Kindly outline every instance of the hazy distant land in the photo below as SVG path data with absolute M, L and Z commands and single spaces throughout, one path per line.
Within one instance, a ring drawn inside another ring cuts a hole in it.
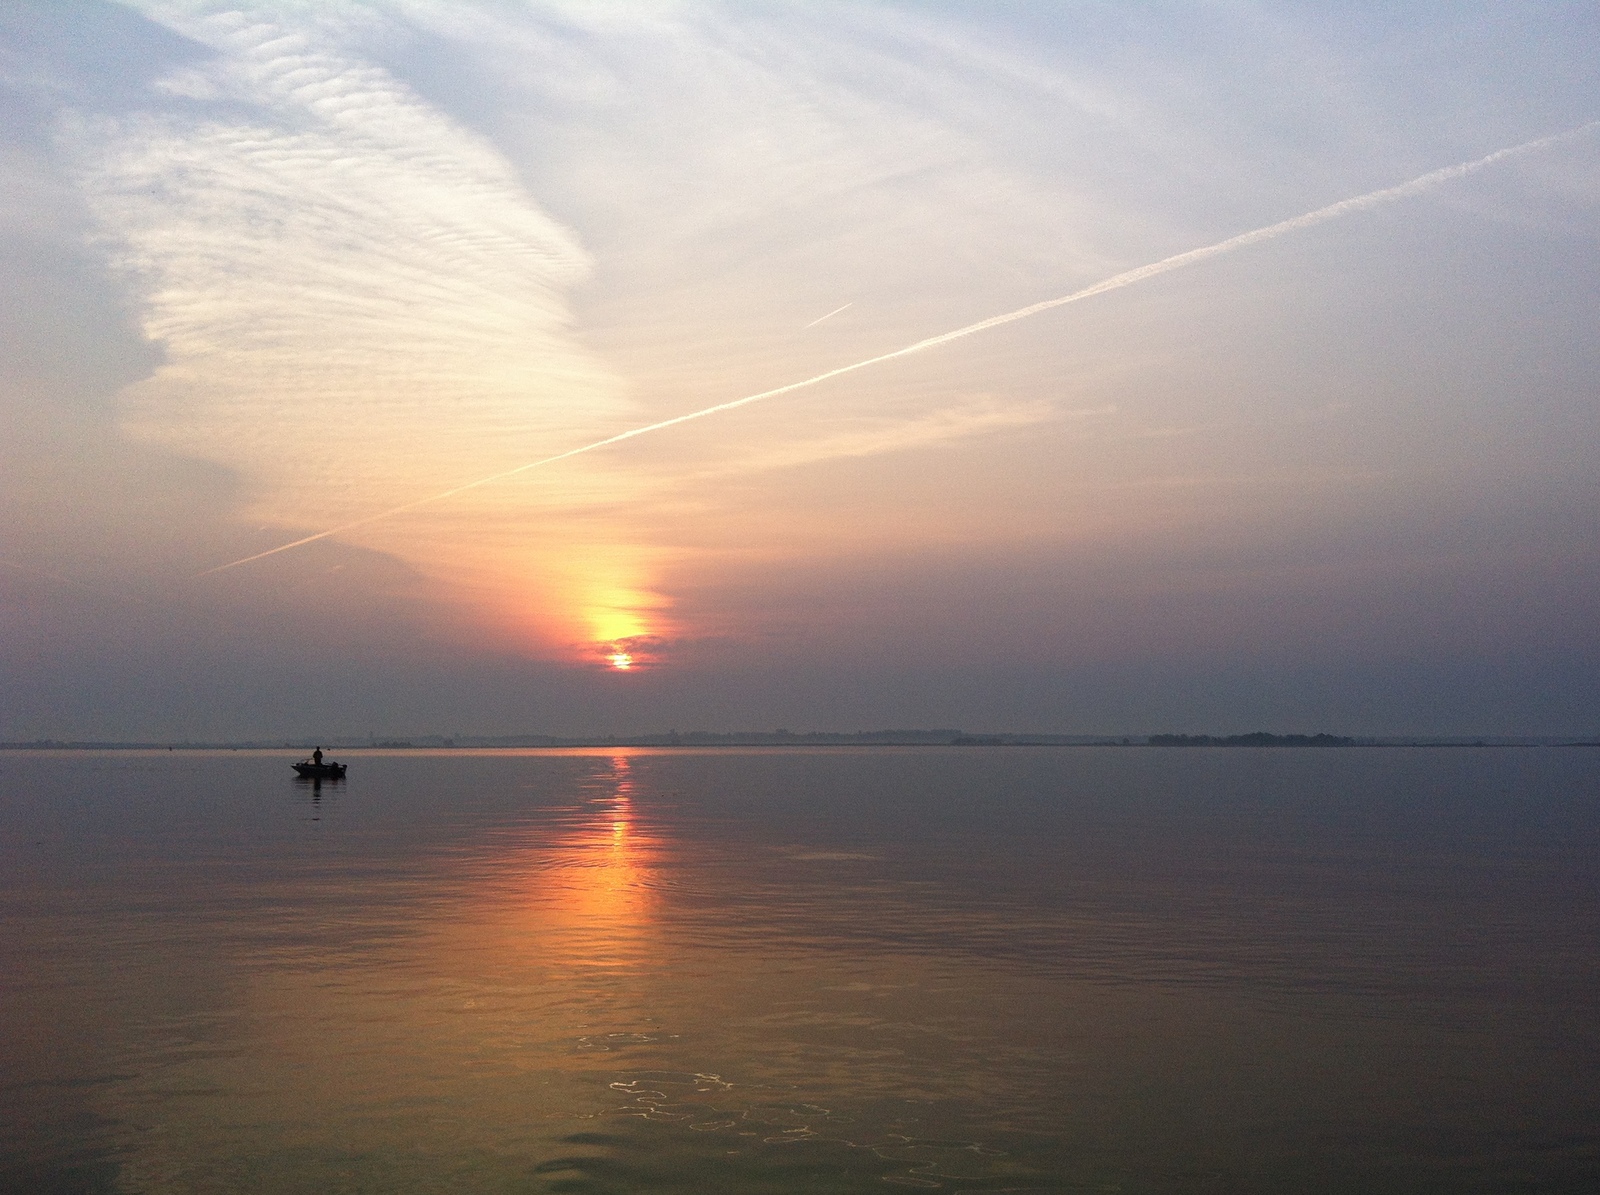
M 317 745 L 327 749 L 400 749 L 660 747 L 841 746 L 954 746 L 963 747 L 1024 746 L 1316 748 L 1421 746 L 1482 747 L 1531 746 L 1596 746 L 1600 742 L 1559 737 L 1501 736 L 1339 736 L 1321 732 L 1315 734 L 1255 732 L 1230 735 L 1167 733 L 1128 735 L 1075 735 L 1017 732 L 966 732 L 955 728 L 793 732 L 782 728 L 769 731 L 672 731 L 631 735 L 558 736 L 531 734 L 497 736 L 427 734 L 403 736 L 300 735 L 284 738 L 225 741 L 107 741 L 46 739 L 0 742 L 0 750 L 140 750 L 310 750 Z

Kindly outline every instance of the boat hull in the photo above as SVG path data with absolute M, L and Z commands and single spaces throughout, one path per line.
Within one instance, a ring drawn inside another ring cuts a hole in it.
M 300 762 L 291 765 L 302 778 L 331 779 L 339 779 L 344 777 L 348 765 L 335 763 L 328 763 L 318 764 L 306 762 Z

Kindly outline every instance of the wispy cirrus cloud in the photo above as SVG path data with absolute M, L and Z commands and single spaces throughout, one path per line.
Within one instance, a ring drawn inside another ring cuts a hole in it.
M 65 128 L 79 180 L 118 263 L 142 300 L 142 328 L 166 353 L 154 377 L 124 393 L 124 427 L 139 438 L 230 466 L 245 479 L 256 519 L 290 526 L 358 514 L 421 485 L 479 473 L 506 455 L 521 455 L 605 425 L 622 408 L 617 381 L 571 336 L 567 292 L 591 267 L 582 245 L 525 193 L 509 164 L 484 140 L 433 109 L 393 76 L 340 44 L 341 27 L 300 8 L 287 20 L 272 6 L 233 8 L 151 3 L 142 12 L 211 49 L 210 57 L 162 78 L 147 110 L 72 120 Z M 347 25 L 363 12 L 339 9 Z

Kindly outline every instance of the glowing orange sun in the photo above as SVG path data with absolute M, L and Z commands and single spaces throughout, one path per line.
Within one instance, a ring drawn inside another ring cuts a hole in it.
M 612 654 L 607 657 L 610 664 L 615 670 L 630 670 L 633 665 L 633 658 L 631 654 L 619 651 Z

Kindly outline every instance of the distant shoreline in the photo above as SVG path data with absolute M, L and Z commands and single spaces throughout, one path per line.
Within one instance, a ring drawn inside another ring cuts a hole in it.
M 1557 736 L 1487 736 L 1473 737 L 1280 735 L 1263 732 L 1224 736 L 1175 734 L 1086 736 L 1002 732 L 974 734 L 955 730 L 860 732 L 696 732 L 619 736 L 428 736 L 358 740 L 333 736 L 316 739 L 213 741 L 126 741 L 42 740 L 0 742 L 0 751 L 310 751 L 319 745 L 326 750 L 357 751 L 544 750 L 638 748 L 685 749 L 767 747 L 1109 747 L 1297 750 L 1371 747 L 1490 748 L 1551 746 L 1600 747 L 1600 741 Z

